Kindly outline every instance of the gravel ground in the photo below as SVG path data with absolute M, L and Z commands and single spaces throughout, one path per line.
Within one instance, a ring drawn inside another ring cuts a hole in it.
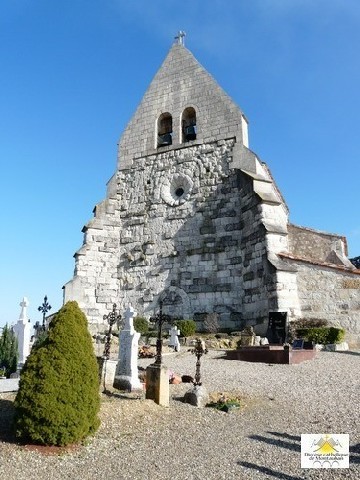
M 210 351 L 202 360 L 202 381 L 208 392 L 229 392 L 242 395 L 244 407 L 229 414 L 208 408 L 199 409 L 183 403 L 179 400 L 192 385 L 186 384 L 170 385 L 170 408 L 161 407 L 150 401 L 117 394 L 103 397 L 101 412 L 102 424 L 97 434 L 84 445 L 61 455 L 47 455 L 16 444 L 11 436 L 9 425 L 14 394 L 0 394 L 0 479 L 13 480 L 77 479 L 86 480 L 100 479 L 113 480 L 178 480 L 284 479 L 289 480 L 312 479 L 360 479 L 359 378 L 360 352 L 319 352 L 315 360 L 296 365 L 273 365 L 227 360 L 220 351 Z M 350 469 L 300 469 L 300 437 L 302 433 L 346 433 L 350 434 Z M 195 357 L 188 351 L 164 357 L 164 364 L 181 375 L 195 373 Z M 154 360 L 140 359 L 139 366 L 145 367 Z

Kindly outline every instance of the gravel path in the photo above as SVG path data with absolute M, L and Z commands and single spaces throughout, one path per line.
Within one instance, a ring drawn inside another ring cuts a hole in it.
M 66 454 L 49 456 L 12 443 L 9 427 L 13 394 L 0 394 L 0 479 L 13 480 L 77 479 L 86 480 L 100 479 L 109 480 L 184 480 L 281 479 L 289 480 L 312 479 L 360 479 L 359 376 L 360 352 L 319 352 L 315 360 L 296 365 L 270 365 L 225 359 L 222 352 L 212 351 L 202 358 L 202 381 L 209 392 L 239 392 L 244 399 L 244 409 L 230 413 L 223 413 L 210 408 L 199 409 L 183 403 L 179 399 L 190 388 L 190 384 L 170 385 L 170 408 L 159 407 L 154 402 L 116 395 L 103 398 L 101 413 L 102 424 L 96 435 L 84 446 Z M 300 437 L 301 433 L 350 433 L 350 468 L 333 470 L 300 469 Z M 178 354 L 166 356 L 163 362 L 176 373 L 195 375 L 195 358 L 191 353 L 184 351 Z M 154 361 L 142 359 L 138 364 L 144 367 Z

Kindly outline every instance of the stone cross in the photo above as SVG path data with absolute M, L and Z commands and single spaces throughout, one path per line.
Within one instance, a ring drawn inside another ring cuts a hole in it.
M 128 330 L 132 333 L 136 331 L 135 330 L 133 324 L 133 318 L 135 317 L 136 313 L 132 306 L 130 305 L 125 312 L 124 316 L 125 320 L 125 322 L 123 330 Z
M 20 302 L 21 310 L 18 322 L 14 325 L 14 332 L 16 336 L 18 341 L 19 365 L 23 365 L 25 363 L 26 359 L 30 352 L 31 329 L 31 325 L 27 315 L 27 307 L 29 306 L 29 302 L 27 298 L 23 297 L 22 301 Z
M 29 302 L 27 298 L 25 297 L 23 297 L 23 299 L 20 303 L 19 305 L 21 306 L 21 312 L 19 318 L 23 323 L 27 323 L 28 322 L 27 315 L 27 307 L 29 306 Z
M 114 382 L 114 387 L 120 390 L 126 390 L 130 391 L 136 389 L 143 388 L 138 377 L 138 344 L 140 336 L 140 333 L 136 332 L 133 325 L 133 320 L 136 313 L 130 305 L 124 313 L 125 322 L 124 326 L 119 335 L 119 353 Z
M 180 330 L 175 326 L 173 326 L 169 331 L 170 336 L 169 345 L 169 346 L 173 347 L 176 352 L 179 352 L 180 350 L 180 343 L 178 337 L 179 334 L 180 336 Z

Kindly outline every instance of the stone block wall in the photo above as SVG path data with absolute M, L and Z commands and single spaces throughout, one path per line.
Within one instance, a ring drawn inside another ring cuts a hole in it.
M 288 228 L 289 238 L 289 249 L 290 253 L 296 256 L 319 262 L 325 262 L 330 259 L 332 264 L 334 262 L 334 257 L 330 255 L 334 251 L 342 255 L 347 255 L 347 248 L 345 238 L 339 235 L 318 231 L 316 230 L 289 224 Z M 342 264 L 339 260 L 338 264 Z
M 187 49 L 180 45 L 173 45 L 159 70 L 152 81 L 136 111 L 122 135 L 119 143 L 118 162 L 118 169 L 128 169 L 137 157 L 142 157 L 150 152 L 156 153 L 157 140 L 156 131 L 156 123 L 161 113 L 168 112 L 172 115 L 173 123 L 173 146 L 180 145 L 182 130 L 181 119 L 184 109 L 191 106 L 196 110 L 197 120 L 197 140 L 205 143 L 225 138 L 236 137 L 238 142 L 242 144 L 244 138 L 246 146 L 248 141 L 247 122 L 238 106 L 232 100 L 222 89 L 208 72 L 204 69 Z
M 151 315 L 158 308 L 159 300 L 164 300 L 164 313 L 185 318 L 198 318 L 204 313 L 218 312 L 223 327 L 238 328 L 249 318 L 255 323 L 268 317 L 267 295 L 264 282 L 271 283 L 272 276 L 266 270 L 266 255 L 265 232 L 261 225 L 260 202 L 253 193 L 251 180 L 237 170 L 230 170 L 228 166 L 231 159 L 234 140 L 229 140 L 172 150 L 136 160 L 130 170 L 119 175 L 119 191 L 122 198 L 128 198 L 128 192 L 133 192 L 120 214 L 123 225 L 120 242 L 120 261 L 119 268 L 121 285 L 120 294 L 122 301 L 134 304 L 146 315 Z M 182 199 L 177 200 L 175 191 L 178 186 L 188 190 Z M 139 171 L 139 161 L 143 167 Z
M 84 229 L 84 245 L 76 254 L 75 278 L 65 286 L 65 293 L 69 298 L 74 294 L 93 325 L 98 325 L 103 315 L 109 312 L 114 302 L 122 309 L 131 304 L 139 313 L 149 317 L 157 310 L 162 299 L 165 313 L 178 317 L 200 319 L 206 313 L 218 312 L 221 326 L 238 330 L 246 324 L 259 325 L 266 330 L 270 294 L 276 288 L 275 269 L 267 260 L 267 232 L 263 224 L 264 210 L 270 216 L 269 209 L 264 209 L 260 198 L 254 194 L 253 179 L 239 170 L 229 168 L 235 141 L 230 139 L 204 144 L 171 149 L 135 159 L 130 169 L 117 171 L 117 196 L 109 198 L 96 207 L 95 216 Z
M 355 273 L 341 271 L 341 269 L 325 267 L 297 262 L 291 262 L 297 267 L 297 276 L 298 292 L 302 318 L 319 318 L 327 320 L 332 325 L 346 329 L 346 339 L 350 344 L 360 346 L 360 275 Z

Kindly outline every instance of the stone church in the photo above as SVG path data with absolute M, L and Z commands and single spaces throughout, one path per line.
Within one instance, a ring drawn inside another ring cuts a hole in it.
M 175 317 L 195 319 L 199 330 L 207 313 L 217 313 L 222 326 L 235 331 L 252 325 L 258 335 L 266 335 L 270 319 L 321 318 L 346 329 L 349 343 L 359 343 L 360 323 L 360 271 L 348 260 L 346 239 L 342 236 L 295 225 L 289 222 L 289 209 L 268 167 L 249 147 L 247 117 L 186 48 L 181 34 L 159 69 L 120 139 L 116 172 L 109 181 L 105 200 L 95 207 L 94 216 L 83 229 L 84 239 L 82 247 L 75 253 L 75 270 L 73 278 L 64 287 L 64 301 L 76 300 L 87 316 L 92 330 L 96 332 L 115 302 L 122 312 L 130 303 L 140 315 L 149 317 L 158 312 L 160 301 L 164 312 Z

